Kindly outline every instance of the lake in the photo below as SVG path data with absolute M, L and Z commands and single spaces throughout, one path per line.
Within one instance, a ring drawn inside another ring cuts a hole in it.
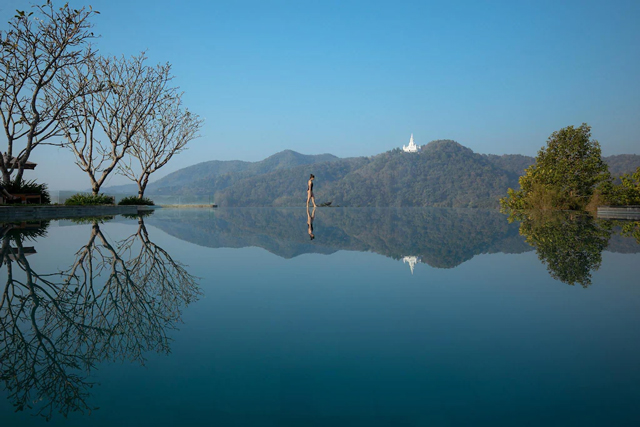
M 598 220 L 575 213 L 523 215 L 512 219 L 493 210 L 321 208 L 309 213 L 304 209 L 228 209 L 159 209 L 145 217 L 113 217 L 3 224 L 0 315 L 0 416 L 1 426 L 176 426 L 426 426 L 563 426 L 640 425 L 640 223 Z

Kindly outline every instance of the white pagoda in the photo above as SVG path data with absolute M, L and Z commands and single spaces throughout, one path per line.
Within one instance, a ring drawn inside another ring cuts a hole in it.
M 415 153 L 416 151 L 417 153 L 420 148 L 420 146 L 419 146 L 414 143 L 413 134 L 411 134 L 409 145 L 405 146 L 403 144 L 403 151 L 406 152 Z
M 412 276 L 413 274 L 415 265 L 420 262 L 420 259 L 418 257 L 414 256 L 405 256 L 403 259 L 403 263 L 408 263 L 411 271 Z

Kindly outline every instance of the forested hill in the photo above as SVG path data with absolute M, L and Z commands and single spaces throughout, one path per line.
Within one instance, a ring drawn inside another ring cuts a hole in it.
M 622 154 L 624 155 L 614 155 L 604 158 L 608 165 L 610 173 L 615 177 L 619 177 L 621 175 L 625 173 L 631 173 L 635 171 L 640 165 L 640 155 Z
M 236 161 L 220 161 L 216 160 L 199 163 L 179 170 L 149 184 L 145 194 L 212 194 L 242 179 L 283 169 L 309 164 L 329 162 L 339 159 L 332 154 L 309 155 L 301 154 L 291 150 L 285 150 L 258 162 Z M 111 192 L 132 192 L 137 191 L 137 187 L 130 185 L 122 185 L 106 189 Z
M 213 195 L 215 203 L 221 206 L 299 206 L 306 201 L 306 184 L 310 173 L 316 174 L 315 190 L 317 203 L 331 202 L 335 206 L 419 206 L 454 207 L 496 207 L 498 199 L 504 196 L 508 188 L 518 188 L 518 179 L 527 167 L 534 163 L 534 157 L 519 155 L 492 155 L 478 154 L 454 141 L 438 140 L 425 145 L 418 153 L 406 153 L 398 149 L 370 157 L 348 158 L 341 159 L 330 154 L 316 155 L 305 155 L 289 150 L 278 153 L 260 162 L 228 161 L 209 161 L 179 170 L 149 185 L 147 193 L 151 198 L 159 194 L 178 195 Z M 634 171 L 640 164 L 640 155 L 619 155 L 605 158 L 614 176 Z M 111 193 L 118 188 L 110 188 Z M 125 189 L 133 193 L 135 189 Z
M 397 149 L 368 158 L 351 158 L 281 170 L 241 180 L 215 194 L 215 200 L 222 206 L 298 206 L 304 202 L 307 176 L 311 173 L 316 175 L 316 198 L 319 203 L 332 201 L 333 205 L 348 206 L 400 206 L 489 207 L 497 206 L 497 201 L 509 187 L 517 186 L 517 175 L 511 171 L 497 166 L 494 161 L 453 141 L 439 140 L 430 143 L 417 153 L 406 153 Z
M 493 206 L 508 188 L 517 184 L 517 178 L 495 165 L 484 157 L 453 141 L 442 140 L 429 143 L 418 154 L 406 153 L 398 149 L 374 157 L 366 165 L 337 182 L 318 192 L 318 199 L 323 200 L 331 200 L 341 205 L 356 206 L 420 206 L 465 207 Z
M 535 158 L 533 157 L 515 154 L 516 155 L 503 155 L 501 156 L 489 154 L 484 156 L 486 159 L 497 167 L 503 169 L 518 178 L 524 173 L 524 170 L 535 162 Z

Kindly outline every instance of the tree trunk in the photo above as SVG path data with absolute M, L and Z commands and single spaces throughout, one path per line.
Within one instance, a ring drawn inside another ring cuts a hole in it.
M 6 168 L 2 168 L 2 174 L 3 182 L 5 186 L 10 184 L 11 180 L 10 175 L 8 171 Z
M 31 125 L 31 129 L 27 135 L 27 141 L 24 153 L 21 157 L 21 159 L 16 158 L 18 165 L 18 172 L 15 179 L 15 183 L 21 183 L 24 171 L 24 165 L 28 159 L 33 148 L 33 141 L 34 137 L 35 127 L 38 122 L 40 117 L 36 111 L 34 124 Z
M 16 183 L 20 183 L 21 182 L 24 170 L 21 164 L 19 164 L 18 168 L 18 172 L 16 176 L 15 181 Z
M 138 194 L 138 198 L 141 199 L 144 197 L 144 192 L 148 183 L 149 175 L 150 174 L 145 173 L 144 172 L 138 181 L 138 188 L 139 186 Z

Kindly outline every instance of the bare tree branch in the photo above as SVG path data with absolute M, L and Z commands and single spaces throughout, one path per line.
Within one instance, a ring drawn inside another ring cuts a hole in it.
M 84 92 L 85 87 L 80 85 L 75 93 L 60 92 L 57 86 L 57 77 L 64 70 L 84 63 L 94 54 L 89 42 L 94 36 L 91 30 L 90 18 L 97 13 L 90 8 L 74 9 L 66 5 L 56 9 L 49 0 L 45 5 L 34 6 L 34 12 L 28 14 L 20 11 L 9 23 L 10 29 L 0 35 L 0 117 L 7 144 L 4 156 L 0 156 L 0 169 L 4 182 L 8 183 L 14 170 L 18 170 L 16 180 L 21 181 L 25 164 L 34 149 L 39 145 L 60 134 L 59 125 L 72 99 Z
M 94 57 L 86 63 L 60 75 L 60 85 L 66 88 L 67 93 L 77 93 L 80 87 L 90 87 L 83 95 L 75 97 L 70 104 L 69 115 L 60 125 L 66 138 L 66 144 L 75 155 L 77 165 L 88 174 L 92 187 L 93 194 L 98 194 L 101 186 L 128 151 L 135 137 L 153 117 L 157 106 L 163 102 L 165 98 L 173 96 L 174 89 L 167 87 L 171 80 L 170 65 L 166 64 L 150 67 L 145 64 L 146 58 L 143 53 L 136 57 Z
M 184 150 L 188 142 L 198 137 L 198 133 L 204 121 L 197 115 L 192 113 L 187 109 L 182 108 L 182 94 L 171 91 L 160 101 L 155 109 L 153 119 L 148 121 L 134 137 L 131 144 L 128 161 L 119 165 L 118 172 L 131 180 L 136 182 L 138 186 L 138 197 L 142 198 L 149 180 L 150 175 L 165 165 L 175 155 Z

